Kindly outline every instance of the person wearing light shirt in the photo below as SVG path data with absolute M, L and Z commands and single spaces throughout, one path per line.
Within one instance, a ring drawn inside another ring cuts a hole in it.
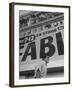
M 37 64 L 35 66 L 35 71 L 34 78 L 40 78 L 48 76 L 47 75 L 47 63 L 49 63 L 49 56 L 46 56 L 46 57 L 41 60 L 43 61 L 41 61 Z

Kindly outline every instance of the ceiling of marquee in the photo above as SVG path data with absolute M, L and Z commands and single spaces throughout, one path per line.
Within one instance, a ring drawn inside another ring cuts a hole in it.
M 33 11 L 28 11 L 20 10 L 19 13 L 19 20 L 20 28 L 26 27 L 29 26 L 39 23 L 39 22 L 43 22 L 43 21 L 51 19 L 58 16 L 63 15 L 63 13 L 55 12 L 47 12 Z

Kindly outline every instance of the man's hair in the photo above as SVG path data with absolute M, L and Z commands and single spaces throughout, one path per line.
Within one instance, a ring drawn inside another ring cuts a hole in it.
M 49 59 L 49 56 L 45 56 L 48 57 Z
M 49 58 L 48 54 L 47 56 L 44 57 L 42 58 L 43 60 L 47 57 Z

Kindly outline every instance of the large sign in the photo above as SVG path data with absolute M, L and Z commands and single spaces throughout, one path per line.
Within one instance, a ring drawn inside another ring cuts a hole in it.
M 22 37 L 20 37 L 20 62 L 21 66 L 23 63 L 23 65 L 35 63 L 42 59 L 42 58 L 46 57 L 47 54 L 49 56 L 51 61 L 54 60 L 59 60 L 64 58 L 64 41 L 63 43 L 64 35 L 64 27 L 63 20 L 60 21 L 58 21 L 53 23 L 47 24 L 43 26 L 42 25 L 27 31 L 23 33 L 22 32 Z

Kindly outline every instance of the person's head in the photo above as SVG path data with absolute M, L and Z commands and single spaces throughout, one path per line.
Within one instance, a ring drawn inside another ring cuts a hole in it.
M 47 63 L 49 62 L 49 56 L 46 56 L 46 57 L 42 59 Z

